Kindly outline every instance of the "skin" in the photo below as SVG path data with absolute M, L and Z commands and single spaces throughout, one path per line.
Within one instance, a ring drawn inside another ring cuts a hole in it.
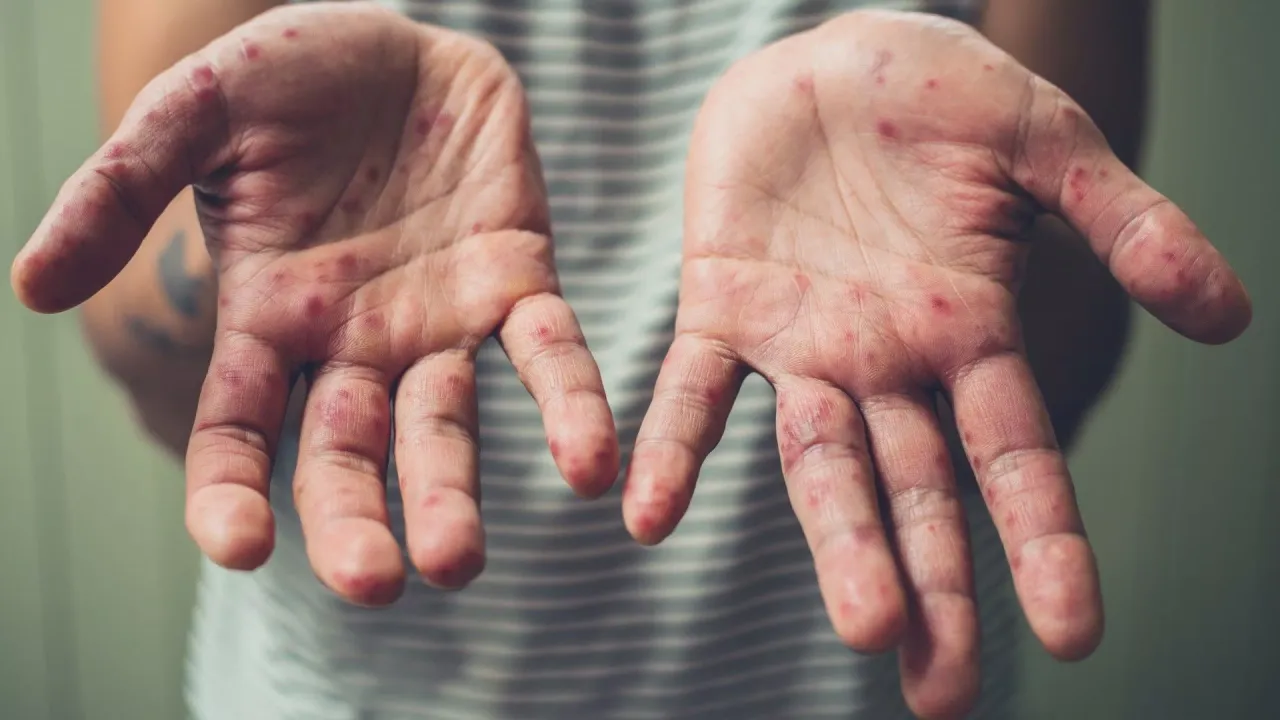
M 688 160 L 684 260 L 676 332 L 629 468 L 623 512 L 630 532 L 643 543 L 658 542 L 671 531 L 688 506 L 699 467 L 722 433 L 735 394 L 746 372 L 759 372 L 778 390 L 778 446 L 792 503 L 811 547 L 822 592 L 836 632 L 852 647 L 874 653 L 905 643 L 902 661 L 906 697 L 922 715 L 952 716 L 976 693 L 977 612 L 963 510 L 934 396 L 940 390 L 953 410 L 963 449 L 1005 546 L 1018 595 L 1035 635 L 1059 659 L 1080 659 L 1098 646 L 1103 625 L 1096 564 L 1081 522 L 1066 462 L 1027 356 L 1017 303 L 1031 248 L 1025 237 L 1037 212 L 1051 212 L 1071 225 L 1129 295 L 1174 329 L 1204 343 L 1226 342 L 1242 332 L 1250 320 L 1250 303 L 1236 275 L 1185 215 L 1129 171 L 1079 105 L 967 26 L 935 17 L 861 11 L 778 43 L 736 64 L 711 91 L 698 118 Z
M 267 497 L 271 463 L 293 378 L 304 373 L 309 384 L 294 491 L 311 561 L 321 581 L 351 601 L 383 605 L 399 595 L 404 578 L 399 549 L 388 526 L 382 482 L 392 425 L 405 503 L 409 553 L 420 574 L 437 585 L 455 587 L 468 582 L 483 566 L 483 539 L 477 505 L 474 355 L 483 339 L 496 334 L 545 416 L 552 453 L 571 487 L 587 497 L 606 490 L 618 473 L 618 444 L 600 378 L 572 312 L 559 296 L 538 159 L 530 144 L 523 93 L 513 72 L 490 46 L 365 5 L 287 8 L 260 16 L 163 73 L 143 90 L 108 143 L 68 181 L 33 243 L 15 261 L 15 286 L 24 303 L 44 312 L 77 304 L 121 270 L 154 220 L 182 188 L 195 184 L 197 209 L 217 277 L 218 305 L 213 350 L 187 449 L 187 526 L 202 551 L 225 567 L 249 569 L 266 561 L 275 533 Z M 256 90 L 276 75 L 313 80 L 265 94 Z
M 742 61 L 718 83 L 701 112 L 689 162 L 685 262 L 678 330 L 630 469 L 624 508 L 628 527 L 642 542 L 657 542 L 677 523 L 745 372 L 761 372 L 779 392 L 779 445 L 789 489 L 809 540 L 836 631 L 850 646 L 871 651 L 901 645 L 904 693 L 925 718 L 958 715 L 977 695 L 977 623 L 965 533 L 947 441 L 963 447 L 1001 531 L 1031 625 L 1055 656 L 1075 659 L 1096 647 L 1103 626 L 1097 579 L 1056 435 L 1070 435 L 1114 368 L 1125 330 L 1125 290 L 1184 335 L 1211 343 L 1230 339 L 1249 322 L 1248 300 L 1232 272 L 1183 215 L 1128 172 L 1137 134 L 1114 96 L 1099 92 L 1061 44 L 1023 42 L 1032 68 L 1060 75 L 1117 141 L 1118 159 L 1081 107 L 970 29 L 919 17 L 864 11 L 772 46 Z M 617 442 L 598 377 L 572 314 L 558 298 L 541 183 L 520 90 L 510 69 L 484 44 L 364 7 L 272 11 L 180 62 L 146 87 L 103 148 L 70 180 L 13 269 L 13 285 L 26 305 L 41 311 L 65 310 L 115 278 L 85 309 L 85 328 L 104 365 L 129 388 L 144 425 L 187 460 L 189 528 L 203 551 L 228 568 L 254 568 L 270 554 L 273 526 L 265 496 L 269 465 L 291 381 L 300 372 L 311 380 L 295 488 L 310 559 L 324 583 L 350 601 L 381 605 L 397 596 L 404 578 L 380 490 L 389 435 L 394 424 L 411 559 L 423 577 L 444 588 L 465 585 L 484 564 L 477 496 L 473 355 L 478 341 L 496 332 L 543 409 L 551 447 L 565 479 L 584 496 L 602 492 L 617 472 Z M 1052 32 L 1079 7 L 1102 18 L 1099 2 L 992 2 L 984 29 L 1005 45 Z M 254 91 L 275 74 L 309 79 L 269 98 Z M 145 74 L 123 62 L 114 98 Z M 364 98 L 334 110 L 332 96 Z

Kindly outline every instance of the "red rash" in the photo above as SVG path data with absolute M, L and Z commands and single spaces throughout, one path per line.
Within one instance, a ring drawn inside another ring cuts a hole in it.
M 358 261 L 354 254 L 348 253 L 344 253 L 338 257 L 337 262 L 338 265 L 341 270 L 348 273 L 355 271 L 357 267 Z
M 344 213 L 351 214 L 359 214 L 362 210 L 362 205 L 358 199 L 352 198 L 345 200 L 340 204 L 340 208 Z
M 313 319 L 323 314 L 325 307 L 324 299 L 317 295 L 312 295 L 305 300 L 304 309 L 306 316 Z
M 950 304 L 945 298 L 935 295 L 930 297 L 930 307 L 936 312 L 943 315 L 949 315 L 952 309 Z
M 385 326 L 384 319 L 380 313 L 372 312 L 367 314 L 362 318 L 362 322 L 366 329 L 372 331 L 379 331 Z
M 542 343 L 546 343 L 551 338 L 552 332 L 549 327 L 540 325 L 536 327 L 534 334 L 537 340 Z
M 802 94 L 809 95 L 814 92 L 814 81 L 812 75 L 808 74 L 803 74 L 795 78 L 793 82 L 795 89 Z
M 989 72 L 994 71 L 994 66 L 991 64 L 984 64 L 983 66 L 983 70 Z
M 118 143 L 114 143 L 109 145 L 104 149 L 103 158 L 107 160 L 115 160 L 121 158 L 125 152 L 125 146 Z
M 282 33 L 282 37 L 289 39 L 296 39 L 299 35 L 299 31 L 295 28 L 290 27 L 285 29 Z
M 244 53 L 247 60 L 251 61 L 258 60 L 261 55 L 261 49 L 256 44 L 246 43 L 244 46 Z
M 891 140 L 898 138 L 898 130 L 896 126 L 887 120 L 882 120 L 877 123 L 877 132 L 882 138 Z
M 926 89 L 934 90 L 938 88 L 939 84 L 938 80 L 934 79 L 928 79 L 925 84 Z
M 484 227 L 482 223 L 477 222 L 472 225 L 470 229 L 470 234 L 478 234 L 484 231 Z
M 379 169 L 375 166 L 370 166 L 365 172 L 365 176 L 368 182 L 372 183 L 376 183 L 381 177 Z
M 796 284 L 802 294 L 808 291 L 811 286 L 811 282 L 807 275 L 800 273 L 796 273 L 795 280 Z
M 215 75 L 213 69 L 208 66 L 200 66 L 193 71 L 192 76 L 192 86 L 194 87 L 197 99 L 203 102 L 207 102 L 216 99 L 217 92 L 215 87 L 216 83 Z
M 1087 193 L 1086 182 L 1086 174 L 1084 168 L 1076 168 L 1072 173 L 1069 182 L 1070 189 L 1076 202 L 1082 201 Z

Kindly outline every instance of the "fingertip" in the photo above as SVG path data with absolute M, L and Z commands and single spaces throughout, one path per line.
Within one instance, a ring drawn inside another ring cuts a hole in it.
M 371 607 L 388 606 L 402 594 L 405 576 L 400 548 L 387 526 L 368 518 L 348 517 L 333 520 L 307 540 L 308 553 L 319 579 L 330 589 L 344 599 L 355 604 Z
M 650 461 L 648 455 L 642 450 L 637 452 L 626 480 L 622 504 L 624 524 L 629 534 L 641 545 L 650 546 L 656 545 L 666 539 L 674 530 L 687 511 L 692 498 L 692 482 L 670 475 L 654 475 L 651 466 L 663 467 Z M 672 463 L 667 467 L 678 467 Z
M 486 564 L 484 535 L 481 515 L 474 499 L 464 493 L 446 488 L 438 488 L 423 497 L 421 505 L 422 512 L 416 514 L 416 520 L 407 529 L 408 554 L 413 565 L 425 582 L 438 589 L 453 590 L 465 587 L 481 574 Z
M 905 634 L 900 654 L 900 671 L 904 697 L 913 714 L 925 720 L 938 720 L 964 717 L 973 707 L 980 689 L 979 634 L 976 607 L 972 598 L 954 593 L 930 593 L 920 598 L 917 614 Z
M 1050 654 L 1061 661 L 1077 661 L 1088 657 L 1101 644 L 1104 628 L 1104 616 L 1097 570 L 1091 549 L 1083 537 L 1071 532 L 1038 538 L 1024 544 L 1013 561 L 1015 584 L 1032 630 Z
M 612 417 L 606 408 L 604 412 L 588 411 L 574 414 L 578 421 L 576 430 L 570 433 L 559 432 L 547 441 L 557 468 L 565 481 L 578 496 L 587 499 L 595 499 L 605 494 L 615 483 L 620 471 L 620 450 Z
M 203 553 L 216 564 L 227 569 L 244 571 L 256 569 L 266 562 L 274 548 L 274 520 L 269 503 L 265 497 L 243 486 L 224 484 L 208 486 L 193 494 L 187 502 L 186 521 L 189 533 Z
M 820 583 L 826 585 L 823 595 L 827 600 L 828 612 L 835 631 L 844 644 L 857 652 L 875 654 L 886 652 L 898 646 L 907 630 L 909 620 L 905 596 L 892 559 L 885 553 L 858 553 L 847 558 L 847 571 L 841 576 L 831 571 L 819 571 Z

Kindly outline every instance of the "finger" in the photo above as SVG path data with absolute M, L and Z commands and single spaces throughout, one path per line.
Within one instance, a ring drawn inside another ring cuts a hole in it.
M 396 404 L 396 460 L 404 508 L 408 550 L 412 562 L 426 580 L 441 588 L 460 588 L 475 578 L 483 568 L 485 545 L 479 508 L 478 429 L 474 364 L 462 353 L 447 353 L 425 358 L 409 369 L 400 380 Z
M 39 312 L 59 312 L 84 302 L 109 282 L 128 262 L 157 218 L 180 191 L 217 167 L 216 150 L 226 145 L 226 113 L 215 68 L 193 57 L 158 77 L 141 93 L 112 137 L 66 181 L 40 225 L 13 263 L 10 282 L 22 303 Z
M 846 644 L 861 652 L 887 651 L 899 641 L 907 621 L 905 598 L 878 509 L 874 473 L 861 414 L 850 397 L 833 386 L 813 380 L 790 378 L 775 382 L 778 395 L 777 439 L 789 496 L 814 558 L 821 593 L 837 633 Z
M 541 293 L 524 299 L 516 304 L 500 330 L 500 339 L 514 367 L 541 410 L 550 450 L 560 472 L 574 491 L 585 497 L 596 497 L 608 490 L 617 478 L 619 467 L 619 449 L 614 421 L 606 399 L 600 372 L 586 344 L 576 317 L 564 299 L 550 293 Z
M 1017 593 L 1032 628 L 1049 652 L 1063 660 L 1078 659 L 1090 654 L 1100 642 L 1103 629 L 1103 614 L 1096 563 L 1084 531 L 1066 462 L 1056 442 L 1050 420 L 1029 365 L 1020 354 L 1004 353 L 987 357 L 957 371 L 945 379 L 963 444 L 1010 561 Z
M 287 365 L 274 349 L 261 340 L 245 334 L 222 333 L 215 344 L 208 373 L 202 389 L 186 457 L 187 494 L 186 503 L 186 523 L 193 540 L 212 561 L 226 568 L 246 570 L 260 566 L 271 553 L 274 542 L 274 526 L 268 495 L 272 463 L 288 399 L 289 390 Z
M 1228 263 L 1180 209 L 1141 180 L 1112 153 L 1102 134 L 1074 103 L 1054 91 L 1048 94 L 1056 99 L 1031 113 L 1049 118 L 1039 123 L 1032 121 L 1015 175 L 1042 205 L 1062 216 L 1078 230 L 1128 293 L 1163 322 L 1189 338 L 1208 343 L 1226 342 L 1241 334 L 1251 321 L 1251 302 L 1243 285 Z M 1033 131 L 1039 124 L 1045 131 Z
M 893 536 L 904 573 L 912 611 L 899 656 L 904 696 L 915 714 L 922 717 L 957 717 L 970 708 L 977 696 L 979 685 L 979 624 L 964 510 L 958 493 L 947 445 L 931 402 L 923 396 L 888 395 L 860 401 L 880 481 L 886 497 Z
M 653 399 L 639 430 L 628 472 L 623 502 L 624 520 L 630 534 L 644 544 L 655 544 L 669 535 L 687 510 L 702 463 L 723 435 L 728 416 L 745 373 L 730 352 L 714 341 L 683 333 L 673 342 L 657 378 Z
M 319 579 L 339 596 L 362 605 L 385 605 L 397 598 L 403 588 L 404 570 L 399 546 L 389 527 L 384 482 L 390 427 L 390 399 L 386 382 L 376 371 L 352 366 L 322 368 L 316 375 L 304 410 L 294 482 L 294 496 L 310 561 Z

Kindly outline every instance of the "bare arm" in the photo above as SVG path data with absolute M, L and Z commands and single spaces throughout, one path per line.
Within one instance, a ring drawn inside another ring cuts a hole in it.
M 1132 167 L 1137 163 L 1145 118 L 1149 8 L 1148 0 L 989 0 L 982 27 L 986 35 L 1036 73 L 1062 88 L 1082 105 L 1100 127 L 1119 158 Z M 1032 253 L 1021 308 L 1029 354 L 1061 443 L 1069 446 L 1089 409 L 1094 405 L 1117 370 L 1129 329 L 1131 303 L 1111 275 L 1064 223 L 1047 217 L 1036 227 L 1037 250 Z
M 129 265 L 110 285 L 85 304 L 81 317 L 86 336 L 102 366 L 128 391 L 144 427 L 171 452 L 184 453 L 201 385 L 208 367 L 216 316 L 216 285 L 189 189 L 179 196 L 159 220 Z M 99 79 L 102 134 L 111 134 L 139 90 L 158 73 L 240 23 L 277 4 L 279 0 L 99 0 Z

